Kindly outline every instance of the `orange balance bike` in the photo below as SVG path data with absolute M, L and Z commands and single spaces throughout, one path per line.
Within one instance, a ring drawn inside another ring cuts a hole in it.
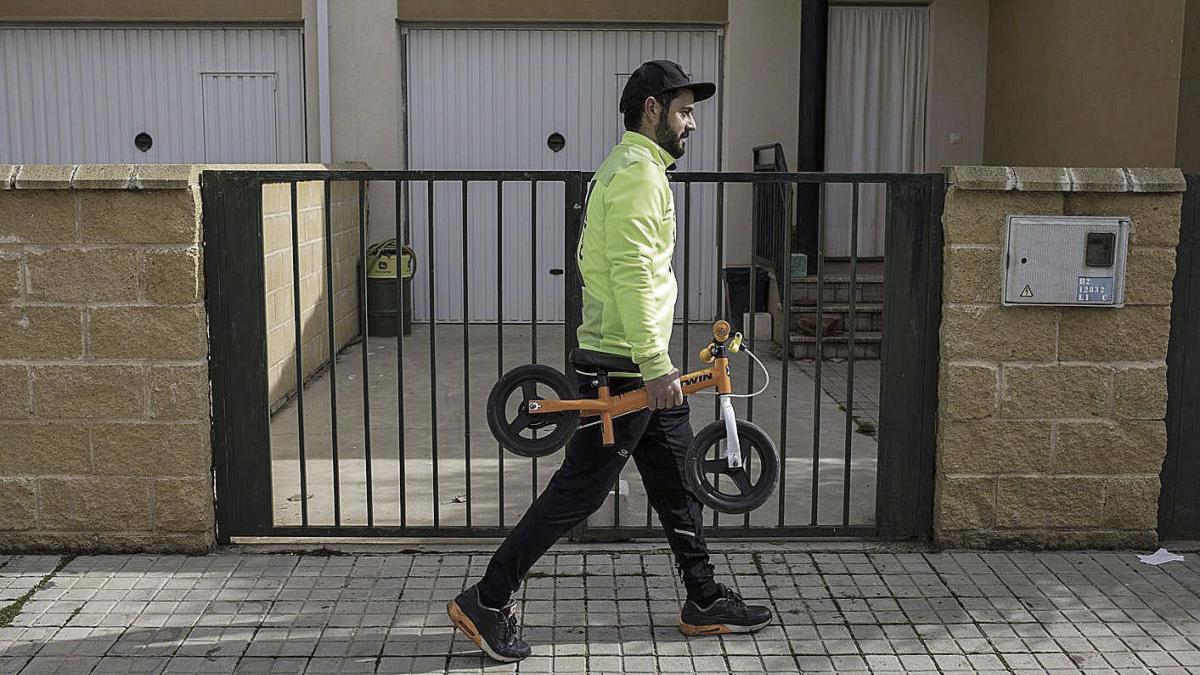
M 741 333 L 731 335 L 729 323 L 718 320 L 713 327 L 713 340 L 700 353 L 700 359 L 711 366 L 680 377 L 684 395 L 693 395 L 713 388 L 719 401 L 720 418 L 697 432 L 684 460 L 683 474 L 691 490 L 703 504 L 721 513 L 743 514 L 761 506 L 771 496 L 779 476 L 779 454 L 772 440 L 760 426 L 736 418 L 732 399 L 754 397 L 766 390 L 770 373 L 743 343 Z M 599 396 L 592 399 L 572 399 L 576 391 L 564 374 L 552 367 L 540 364 L 520 366 L 508 372 L 492 387 L 486 408 L 489 428 L 503 447 L 523 457 L 545 457 L 565 446 L 580 426 L 601 425 L 602 443 L 609 448 L 617 443 L 613 419 L 647 410 L 648 399 L 645 387 L 618 395 L 610 395 L 609 376 L 615 373 L 638 373 L 635 362 L 619 356 L 576 348 L 569 359 L 581 379 L 590 377 Z M 754 394 L 733 394 L 728 355 L 745 352 L 767 373 L 767 383 Z

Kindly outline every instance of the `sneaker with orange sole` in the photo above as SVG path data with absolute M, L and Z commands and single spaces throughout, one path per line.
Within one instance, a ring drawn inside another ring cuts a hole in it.
M 473 585 L 463 591 L 454 599 L 449 602 L 447 608 L 448 615 L 456 627 L 491 658 L 501 662 L 516 662 L 524 659 L 531 654 L 531 647 L 520 637 L 519 626 L 513 610 L 514 602 L 500 609 L 493 609 L 485 606 L 481 603 L 477 587 Z
M 772 612 L 767 606 L 747 605 L 741 596 L 721 584 L 722 596 L 706 607 L 699 607 L 691 598 L 685 603 L 681 612 L 679 628 L 683 634 L 690 636 L 720 635 L 734 633 L 751 633 L 768 625 L 772 619 Z

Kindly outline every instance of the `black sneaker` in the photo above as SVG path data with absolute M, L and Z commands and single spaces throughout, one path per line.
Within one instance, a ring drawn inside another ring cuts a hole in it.
M 456 626 L 491 658 L 503 662 L 517 662 L 531 655 L 531 647 L 519 636 L 519 627 L 513 611 L 514 602 L 499 610 L 488 608 L 481 603 L 477 587 L 473 585 L 462 592 L 453 600 L 448 603 L 447 610 L 451 619 Z
M 720 584 L 722 591 L 722 596 L 703 609 L 690 599 L 685 604 L 682 610 L 680 620 L 680 629 L 683 634 L 690 636 L 715 635 L 734 633 L 750 633 L 758 630 L 771 623 L 772 613 L 768 607 L 756 605 L 747 605 L 739 594 Z

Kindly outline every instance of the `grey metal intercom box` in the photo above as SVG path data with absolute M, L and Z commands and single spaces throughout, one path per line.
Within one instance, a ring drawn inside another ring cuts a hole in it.
M 1005 238 L 1006 245 L 1002 304 L 1010 306 L 1037 305 L 1122 307 L 1124 302 L 1126 255 L 1130 218 L 1122 217 L 1008 215 L 1006 219 Z

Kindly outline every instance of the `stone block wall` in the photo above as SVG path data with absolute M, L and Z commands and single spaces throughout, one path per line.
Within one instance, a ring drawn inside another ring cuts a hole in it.
M 1099 169 L 951 167 L 943 219 L 945 237 L 934 538 L 943 546 L 992 547 L 1147 547 L 1155 544 L 1160 471 L 1166 448 L 1166 364 L 1172 290 L 1184 181 L 1175 169 Z M 1131 217 L 1125 307 L 1002 307 L 1001 300 L 1004 220 L 1007 214 L 1121 215 Z
M 293 244 L 290 185 L 271 184 L 263 187 L 264 270 L 267 334 L 269 399 L 274 409 L 296 391 Z M 329 360 L 328 314 L 327 303 L 330 295 L 327 282 L 324 210 L 324 183 L 304 182 L 297 185 L 297 198 L 300 282 L 301 361 L 305 377 L 309 377 Z M 357 278 L 360 249 L 357 182 L 335 182 L 331 184 L 330 227 L 333 238 L 333 301 L 336 344 L 339 350 L 359 334 L 359 291 Z
M 6 166 L 0 166 L 0 550 L 207 550 L 213 543 L 213 491 L 211 475 L 208 350 L 200 243 L 200 211 L 194 166 Z
M 199 176 L 201 170 L 366 168 L 360 164 L 334 167 L 319 165 L 150 165 L 0 166 L 0 551 L 206 551 L 215 542 L 207 318 L 205 314 Z M 269 338 L 273 399 L 294 385 L 290 195 L 285 185 L 264 187 L 263 202 L 267 276 L 265 310 L 274 332 Z M 328 357 L 322 184 L 306 183 L 299 188 L 302 315 L 306 370 L 313 371 Z M 357 334 L 358 198 L 355 183 L 333 184 L 336 336 L 342 346 Z

